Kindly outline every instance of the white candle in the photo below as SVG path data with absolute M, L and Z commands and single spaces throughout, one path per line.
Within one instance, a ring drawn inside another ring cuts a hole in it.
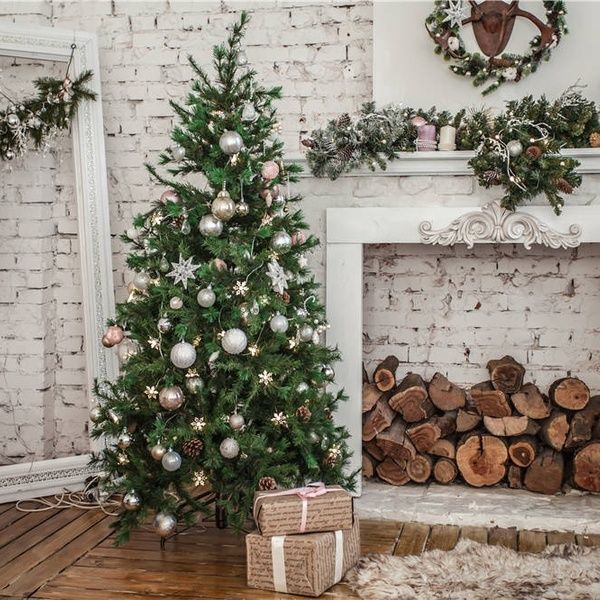
M 438 149 L 444 151 L 451 151 L 456 149 L 456 145 L 455 141 L 456 135 L 456 128 L 450 125 L 447 125 L 440 128 L 440 135 Z

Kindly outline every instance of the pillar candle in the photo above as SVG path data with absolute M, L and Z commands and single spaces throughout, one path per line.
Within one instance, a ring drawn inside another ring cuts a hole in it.
M 447 151 L 451 151 L 456 149 L 456 145 L 455 141 L 456 135 L 456 128 L 450 125 L 446 125 L 441 128 L 440 131 L 439 150 Z
M 418 138 L 416 143 L 418 151 L 432 151 L 436 149 L 436 130 L 434 125 L 428 124 L 420 126 L 417 130 Z

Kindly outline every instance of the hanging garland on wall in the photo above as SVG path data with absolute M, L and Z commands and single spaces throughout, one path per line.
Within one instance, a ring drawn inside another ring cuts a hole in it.
M 68 128 L 81 102 L 85 100 L 94 100 L 97 95 L 85 86 L 93 77 L 92 71 L 84 71 L 74 79 L 70 79 L 69 72 L 75 48 L 73 44 L 71 58 L 68 64 L 65 75 L 62 79 L 46 77 L 38 79 L 33 83 L 37 94 L 30 98 L 17 100 L 0 90 L 0 94 L 8 103 L 5 109 L 0 109 L 0 159 L 9 161 L 26 153 L 31 144 L 37 150 L 42 150 L 48 147 L 51 141 L 59 131 Z
M 558 0 L 545 0 L 543 4 L 546 15 L 546 23 L 534 15 L 519 8 L 517 2 L 511 2 L 498 10 L 497 3 L 483 2 L 479 4 L 470 1 L 471 11 L 463 0 L 436 0 L 434 9 L 425 22 L 428 33 L 435 43 L 435 52 L 450 62 L 450 68 L 455 74 L 472 78 L 474 86 L 489 84 L 483 91 L 484 95 L 494 91 L 507 81 L 517 82 L 535 72 L 542 62 L 549 60 L 553 50 L 568 31 L 565 18 L 566 12 L 565 2 Z M 540 30 L 539 34 L 532 38 L 529 43 L 529 50 L 523 54 L 502 52 L 509 40 L 516 17 L 524 17 L 533 22 Z M 474 33 L 482 52 L 470 52 L 466 50 L 461 34 L 462 27 L 470 23 L 473 25 Z
M 391 105 L 377 111 L 374 103 L 365 103 L 356 119 L 344 114 L 328 123 L 325 128 L 315 130 L 302 144 L 308 147 L 307 158 L 310 169 L 315 176 L 335 179 L 342 174 L 364 166 L 385 169 L 388 162 L 397 158 L 399 152 L 414 152 L 428 127 L 433 129 L 433 145 L 435 149 L 435 128 L 452 127 L 456 132 L 456 147 L 460 150 L 473 150 L 477 153 L 468 163 L 482 187 L 503 186 L 505 193 L 501 201 L 503 207 L 512 210 L 543 193 L 556 213 L 560 214 L 564 201 L 563 194 L 569 194 L 581 184 L 581 177 L 574 171 L 579 165 L 578 161 L 559 154 L 563 147 L 600 147 L 600 125 L 598 111 L 594 102 L 583 97 L 577 86 L 573 86 L 552 102 L 543 97 L 536 99 L 531 96 L 507 103 L 504 112 L 493 118 L 487 110 L 468 111 L 462 110 L 455 114 L 433 108 L 427 110 Z

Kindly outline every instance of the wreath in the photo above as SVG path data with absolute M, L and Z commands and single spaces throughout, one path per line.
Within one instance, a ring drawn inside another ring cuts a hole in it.
M 558 45 L 563 35 L 568 33 L 565 17 L 567 11 L 563 1 L 547 0 L 543 2 L 546 13 L 546 23 L 531 14 L 518 8 L 518 2 L 513 0 L 503 11 L 485 12 L 485 2 L 479 4 L 473 0 L 469 2 L 472 8 L 471 16 L 466 16 L 469 11 L 464 0 L 436 0 L 434 10 L 426 19 L 425 23 L 428 33 L 435 43 L 435 52 L 451 62 L 450 69 L 456 74 L 472 78 L 474 86 L 489 84 L 482 92 L 483 96 L 497 89 L 506 81 L 517 82 L 535 72 L 542 61 L 549 61 L 553 49 Z M 512 53 L 502 52 L 510 36 L 514 19 L 519 16 L 526 17 L 539 28 L 540 33 L 529 41 L 529 51 L 522 55 Z M 495 43 L 501 50 L 496 54 L 493 50 L 485 55 L 479 52 L 468 52 L 460 35 L 461 27 L 470 22 Z

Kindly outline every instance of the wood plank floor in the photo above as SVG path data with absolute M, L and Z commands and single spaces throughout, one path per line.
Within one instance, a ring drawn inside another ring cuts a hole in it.
M 97 510 L 85 511 L 71 508 L 32 513 L 19 512 L 14 505 L 0 505 L 0 599 L 33 598 L 37 600 L 140 600 L 144 599 L 265 600 L 301 598 L 248 589 L 245 584 L 245 547 L 243 538 L 228 530 L 219 530 L 209 523 L 204 526 L 187 529 L 168 542 L 163 552 L 154 533 L 148 530 L 137 530 L 127 546 L 115 549 L 110 525 L 112 518 Z M 520 531 L 502 528 L 491 529 L 383 521 L 361 521 L 362 554 L 374 552 L 403 556 L 436 549 L 451 550 L 462 537 L 484 543 L 501 545 L 527 552 L 541 552 L 547 544 L 572 543 L 589 546 L 600 546 L 600 535 L 577 535 L 561 532 Z M 354 595 L 341 583 L 324 595 L 329 599 L 350 598 Z

